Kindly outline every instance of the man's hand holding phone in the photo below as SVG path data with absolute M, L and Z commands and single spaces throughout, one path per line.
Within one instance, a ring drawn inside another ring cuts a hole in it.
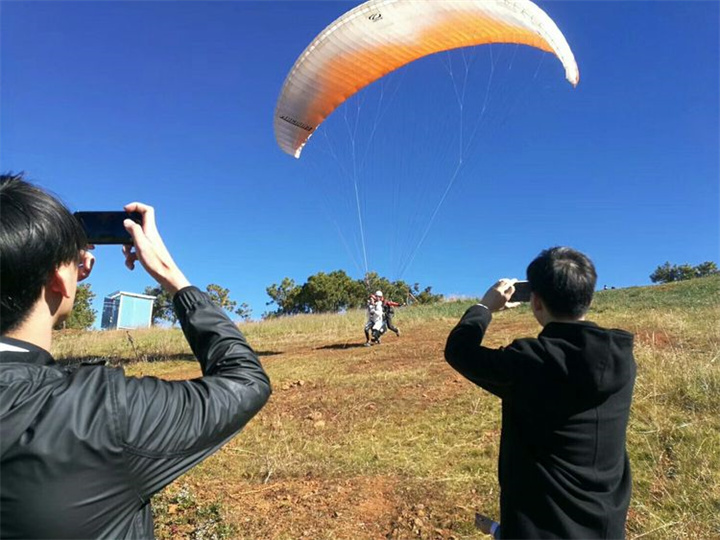
M 134 246 L 128 245 L 123 245 L 123 251 L 126 260 L 125 264 L 132 271 L 135 266 L 135 262 L 139 261 L 149 274 L 169 292 L 173 294 L 190 284 L 173 260 L 160 236 L 156 226 L 154 211 L 152 207 L 138 202 L 134 202 L 125 206 L 126 212 L 136 212 L 142 216 L 142 226 L 130 219 L 126 219 L 123 224 L 133 240 Z
M 494 284 L 484 295 L 480 303 L 486 307 L 492 312 L 498 311 L 504 308 L 508 309 L 519 306 L 520 302 L 509 302 L 515 291 L 514 284 L 519 280 L 503 278 Z

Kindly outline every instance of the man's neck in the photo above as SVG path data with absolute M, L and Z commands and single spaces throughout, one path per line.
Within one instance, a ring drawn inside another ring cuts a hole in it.
M 46 321 L 40 317 L 31 317 L 18 328 L 6 333 L 5 337 L 24 341 L 41 348 L 49 352 L 51 347 L 52 339 L 52 321 Z
M 585 321 L 585 316 L 578 318 L 568 318 L 556 317 L 552 316 L 547 319 L 543 325 L 544 328 L 547 324 L 552 323 L 576 323 Z

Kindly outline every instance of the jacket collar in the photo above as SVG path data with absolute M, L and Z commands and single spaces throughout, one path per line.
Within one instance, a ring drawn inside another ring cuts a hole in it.
M 580 333 L 590 329 L 598 329 L 599 327 L 596 323 L 589 321 L 577 321 L 575 322 L 551 322 L 546 325 L 541 332 L 539 336 L 548 337 L 561 337 L 566 336 L 569 332 L 573 333 L 577 332 Z
M 44 349 L 28 342 L 3 336 L 0 336 L 0 363 L 10 362 L 14 363 L 21 362 L 38 365 L 55 365 L 56 363 L 51 354 Z

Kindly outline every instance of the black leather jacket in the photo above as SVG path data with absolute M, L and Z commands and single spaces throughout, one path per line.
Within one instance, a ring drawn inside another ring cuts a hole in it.
M 269 380 L 258 359 L 239 330 L 220 309 L 213 305 L 206 294 L 190 286 L 175 294 L 174 305 L 186 337 L 202 369 L 203 377 L 188 381 L 165 381 L 152 377 L 128 378 L 120 368 L 86 366 L 70 371 L 57 364 L 48 352 L 25 342 L 4 338 L 0 339 L 0 538 L 79 538 L 154 539 L 150 497 L 225 444 L 264 406 L 271 392 Z

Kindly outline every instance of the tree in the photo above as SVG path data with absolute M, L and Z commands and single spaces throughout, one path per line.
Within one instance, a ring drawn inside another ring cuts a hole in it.
M 213 303 L 225 310 L 232 312 L 238 303 L 229 298 L 230 293 L 229 289 L 224 288 L 216 284 L 210 284 L 205 288 L 208 294 Z
M 695 277 L 694 267 L 688 264 L 683 264 L 676 267 L 677 279 L 678 281 L 691 279 Z
M 431 285 L 422 290 L 420 290 L 419 284 L 416 283 L 413 288 L 413 296 L 417 303 L 422 304 L 430 304 L 440 302 L 443 298 L 443 294 L 433 294 Z
M 298 298 L 300 302 L 302 311 L 315 313 L 332 312 L 359 306 L 363 300 L 363 289 L 359 283 L 351 279 L 342 269 L 327 274 L 320 272 L 309 277 L 306 283 L 302 287 Z
M 392 282 L 385 278 L 379 276 L 374 272 L 366 275 L 364 282 L 369 292 L 372 293 L 377 290 L 381 290 L 385 298 L 406 303 L 430 304 L 439 302 L 443 300 L 443 294 L 433 294 L 431 285 L 422 289 L 420 284 L 416 283 L 411 287 L 405 282 L 400 280 Z
M 144 294 L 156 297 L 153 303 L 152 318 L 153 325 L 161 321 L 167 321 L 174 325 L 177 321 L 177 317 L 173 306 L 172 297 L 163 287 L 158 285 L 156 286 L 149 286 L 144 289 Z
M 266 305 L 277 304 L 277 311 L 268 313 L 267 315 L 293 314 L 301 312 L 297 304 L 297 300 L 301 290 L 295 283 L 293 279 L 285 277 L 280 284 L 273 284 L 266 288 L 266 292 L 271 299 Z
M 72 311 L 67 319 L 63 324 L 63 328 L 88 330 L 94 323 L 96 319 L 96 311 L 91 308 L 92 300 L 97 296 L 92 291 L 89 283 L 82 283 L 78 285 Z
M 654 272 L 649 276 L 653 283 L 665 283 L 703 277 L 720 273 L 715 263 L 711 261 L 706 261 L 694 267 L 688 264 L 676 265 L 672 265 L 668 262 L 656 268 Z
M 707 276 L 719 274 L 720 272 L 715 262 L 710 261 L 706 261 L 694 267 L 695 277 L 707 277 Z
M 252 314 L 252 310 L 247 303 L 243 302 L 235 312 L 241 319 L 241 320 L 246 321 L 250 320 Z
M 664 265 L 658 266 L 652 274 L 650 274 L 650 280 L 654 283 L 667 283 L 671 281 L 675 281 L 676 279 L 675 271 L 668 260 Z
M 363 287 L 362 300 L 364 302 L 367 296 L 379 290 L 383 292 L 384 297 L 389 298 L 397 297 L 398 295 L 392 283 L 386 278 L 380 276 L 375 272 L 369 272 L 364 277 L 364 279 L 359 281 Z M 406 294 L 400 295 L 404 298 Z

